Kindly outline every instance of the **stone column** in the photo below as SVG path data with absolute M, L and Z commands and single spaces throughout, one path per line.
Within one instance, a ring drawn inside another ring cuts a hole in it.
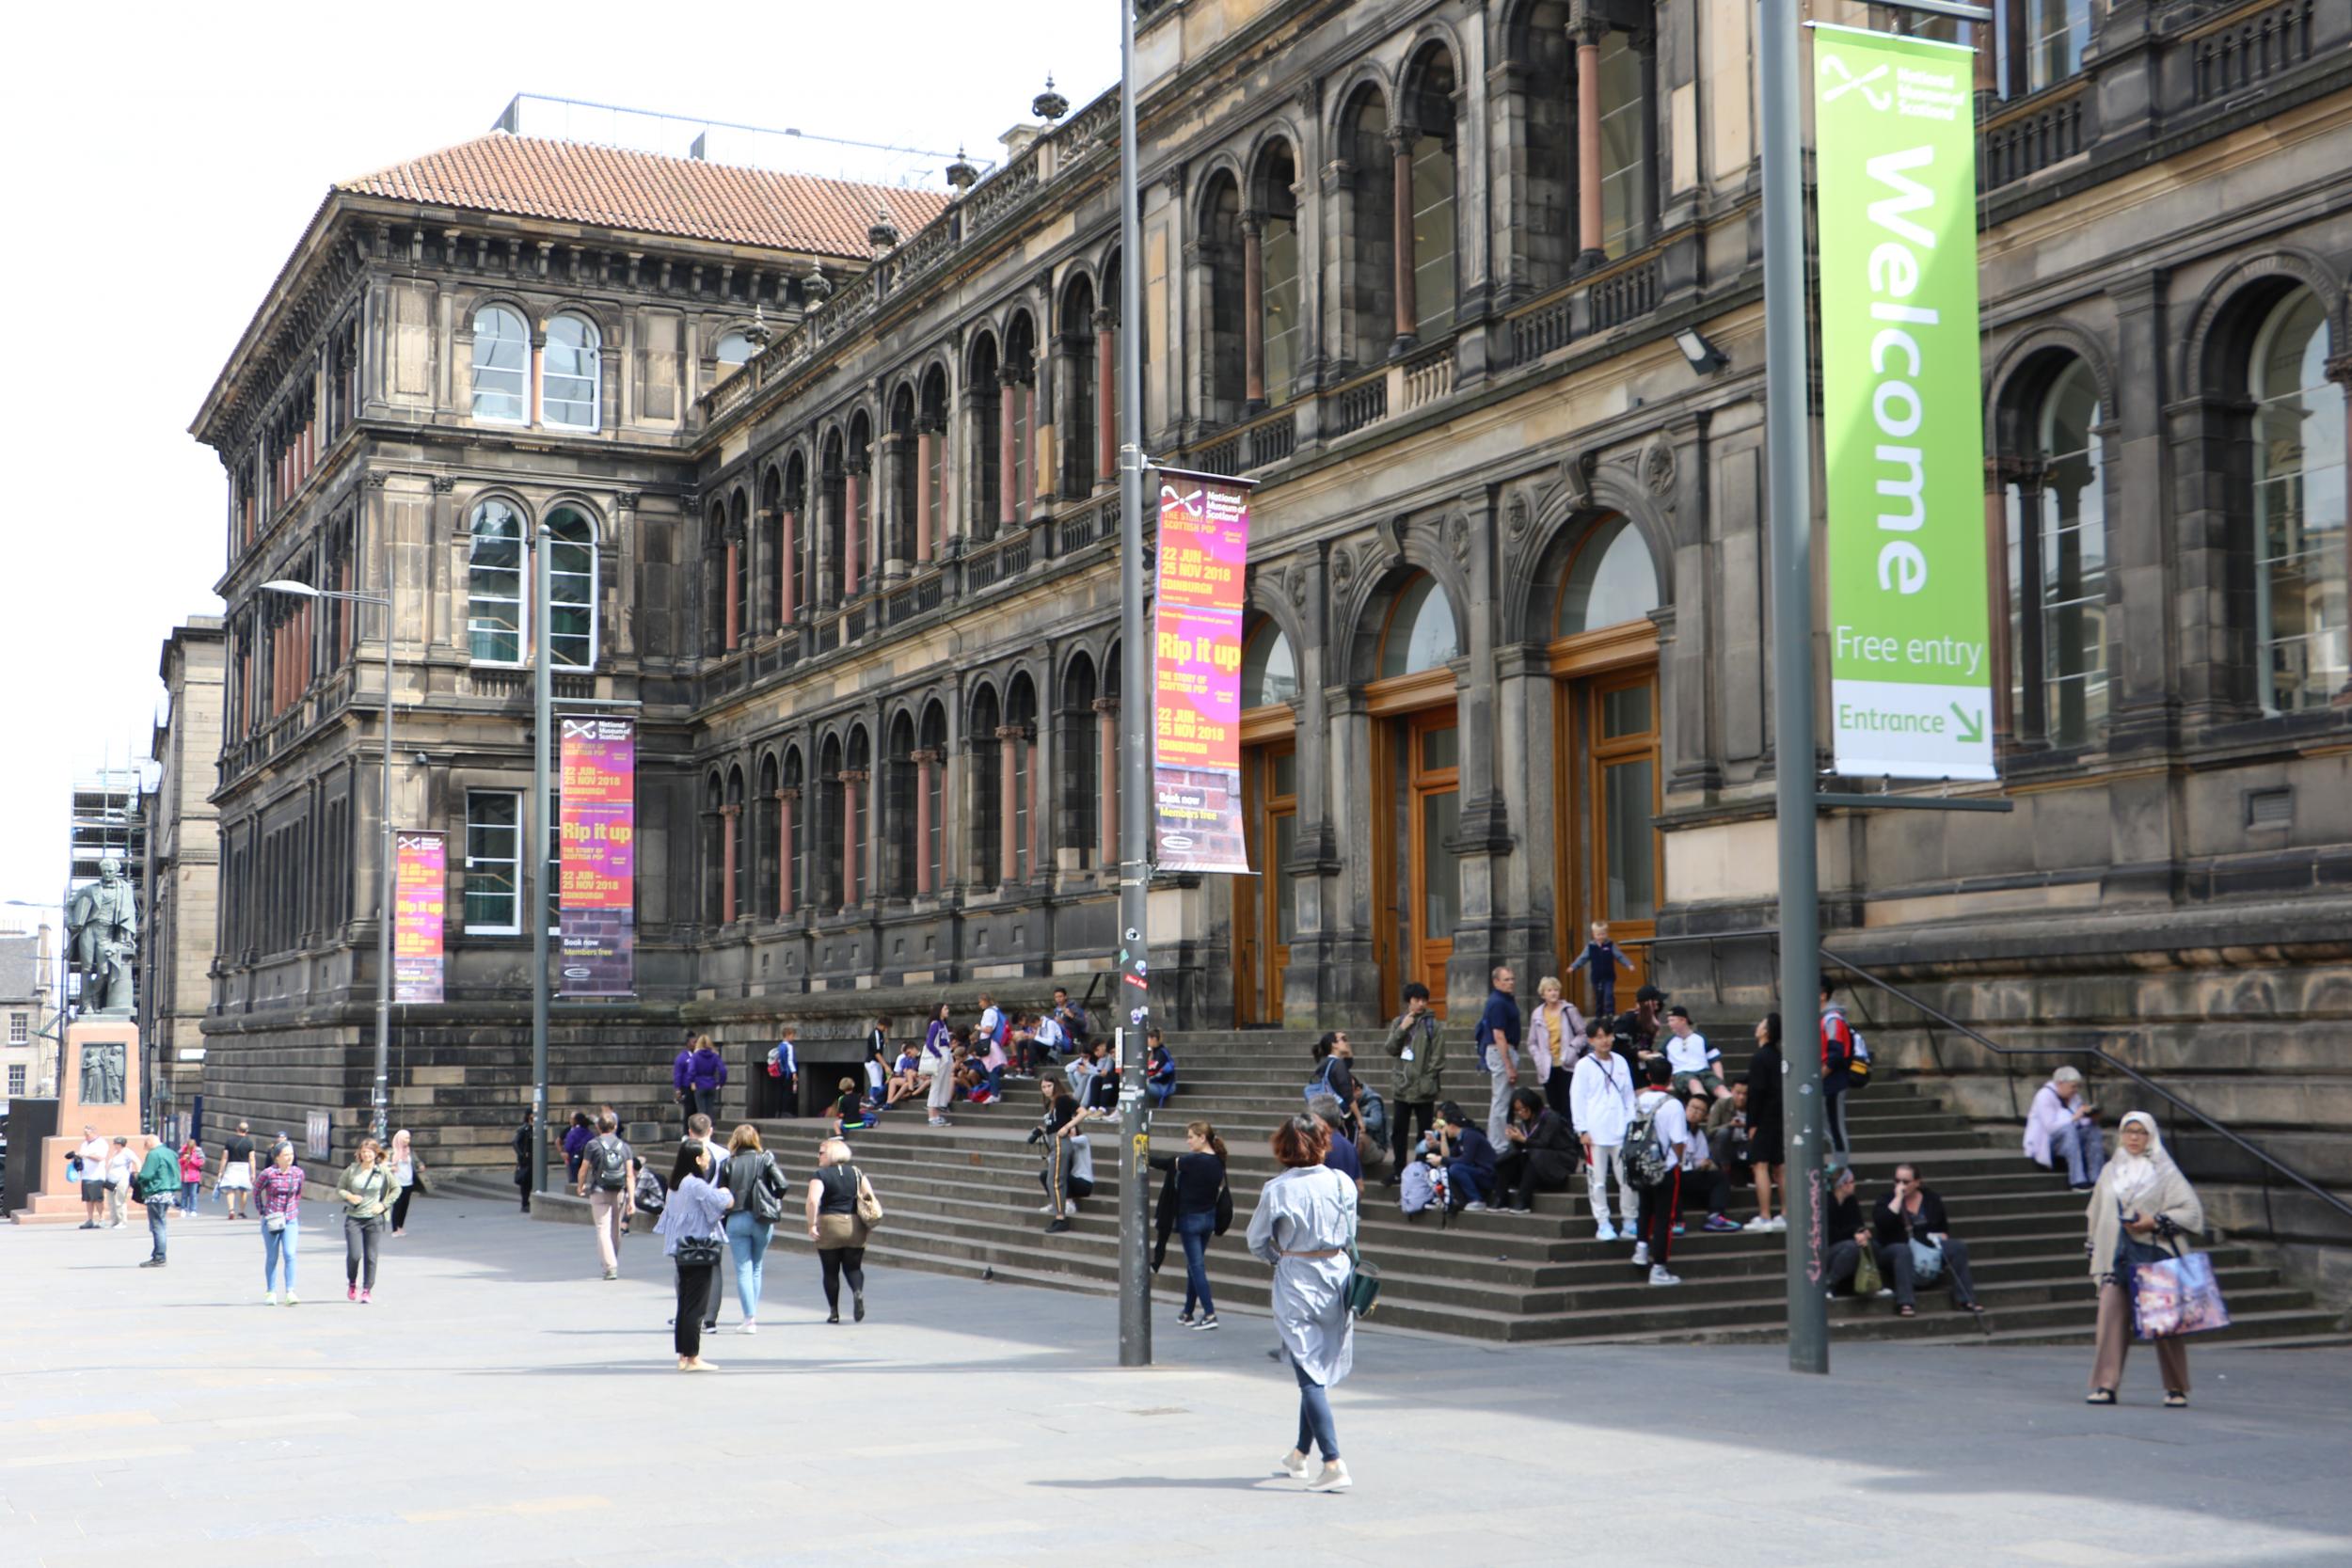
M 1502 757 L 1499 788 L 1517 832 L 1514 852 L 1501 859 L 1493 878 L 1498 902 L 1518 919 L 1520 941 L 1515 956 L 1532 967 L 1558 945 L 1563 896 L 1557 885 L 1557 815 L 1563 804 L 1555 788 L 1556 705 L 1559 684 L 1551 675 L 1547 646 L 1538 641 L 1498 646 L 1495 659 L 1499 707 L 1512 721 L 1499 727 Z
M 2018 642 L 2014 651 L 2023 696 L 2016 738 L 2028 744 L 2045 741 L 2048 734 L 2047 689 L 2041 676 L 2044 666 L 2043 632 L 2038 594 L 2033 587 L 2042 581 L 2041 515 L 2047 466 L 2038 456 L 2011 461 L 2007 479 L 2019 489 L 2019 568 L 2012 586 L 2017 594 Z M 1996 612 L 2007 615 L 2010 607 L 2004 603 Z
M 1097 442 L 1096 486 L 1117 484 L 1118 423 L 1117 317 L 1110 309 L 1098 309 L 1093 317 L 1097 360 Z
M 1580 251 L 1576 266 L 1581 270 L 1599 266 L 1605 260 L 1603 241 L 1601 106 L 1599 73 L 1599 45 L 1607 30 L 1606 24 L 1586 21 L 1569 29 L 1576 50 L 1579 221 Z
M 724 556 L 724 650 L 730 653 L 736 651 L 740 641 L 739 593 L 742 568 L 740 540 L 731 530 L 726 539 Z
M 999 458 L 999 511 L 997 531 L 999 538 L 1009 533 L 1018 524 L 1020 505 L 1017 488 L 1018 466 L 1016 434 L 1022 390 L 1015 370 L 1008 364 L 1000 371 Z
M 1240 214 L 1243 271 L 1243 324 L 1246 404 L 1248 413 L 1256 414 L 1266 404 L 1263 323 L 1263 221 L 1260 213 L 1248 209 Z
M 1493 499 L 1483 488 L 1459 497 L 1460 513 L 1446 524 L 1445 538 L 1462 570 L 1469 595 L 1463 626 L 1466 659 L 1460 661 L 1456 698 L 1459 731 L 1459 817 L 1455 848 L 1459 859 L 1461 912 L 1448 990 L 1456 994 L 1482 995 L 1487 970 L 1497 961 L 1520 961 L 1511 919 L 1519 912 L 1497 897 L 1499 876 L 1513 847 L 1509 810 L 1499 782 L 1496 626 L 1499 618 Z
M 875 555 L 880 558 L 884 580 L 904 576 L 911 554 L 908 534 L 916 520 L 903 515 L 904 466 L 909 460 L 909 438 L 905 433 L 893 430 L 879 438 L 879 477 L 873 507 L 875 517 Z
M 778 584 L 779 627 L 788 627 L 795 617 L 795 591 L 797 512 L 794 506 L 787 505 L 780 513 L 779 524 L 780 558 L 778 564 L 779 580 Z
M 930 832 L 930 782 L 938 762 L 938 753 L 926 750 L 912 752 L 910 758 L 915 771 L 914 787 L 915 827 L 914 847 L 914 885 L 917 896 L 927 896 L 933 893 L 928 847 Z
M 736 824 L 741 810 L 740 804 L 729 803 L 721 807 L 722 862 L 722 881 L 721 918 L 723 925 L 732 925 L 738 919 L 738 865 Z
M 1120 862 L 1119 773 L 1118 758 L 1119 705 L 1115 699 L 1098 698 L 1092 703 L 1097 730 L 1098 773 L 1098 814 L 1099 868 L 1114 873 Z
M 911 521 L 914 533 L 914 560 L 918 564 L 930 562 L 933 558 L 935 546 L 931 520 L 934 502 L 932 470 L 941 436 L 926 424 L 918 432 L 916 447 L 916 515 Z
M 2013 738 L 2015 717 L 2012 711 L 2010 672 L 2013 656 L 2009 621 L 2014 589 L 2009 578 L 2007 539 L 2007 489 L 2011 461 L 1989 456 L 1985 463 L 1984 525 L 1988 591 L 1990 600 L 1988 670 L 1993 695 L 1994 753 L 1997 758 L 2003 746 Z
M 1418 319 L 1413 228 L 1412 151 L 1420 132 L 1409 124 L 1397 124 L 1387 133 L 1391 153 L 1393 283 L 1395 337 L 1391 355 L 1407 352 L 1415 346 Z
M 778 909 L 774 911 L 779 918 L 789 918 L 795 908 L 795 856 L 792 848 L 795 814 L 800 791 L 793 787 L 784 787 L 777 790 L 779 841 L 777 847 L 780 869 Z
M 845 770 L 837 776 L 840 787 L 842 817 L 842 910 L 846 911 L 861 903 L 858 894 L 858 874 L 864 847 L 856 828 L 858 793 L 864 785 L 867 775 L 854 770 Z
M 845 539 L 842 596 L 845 600 L 855 597 L 863 585 L 866 543 L 865 508 L 867 469 L 862 465 L 853 463 L 845 472 L 844 488 L 846 515 L 844 525 Z
M 999 882 L 1009 885 L 1016 879 L 1018 849 L 1015 805 L 1017 748 L 1025 743 L 1024 730 L 1018 725 L 1004 725 L 995 731 L 999 745 Z

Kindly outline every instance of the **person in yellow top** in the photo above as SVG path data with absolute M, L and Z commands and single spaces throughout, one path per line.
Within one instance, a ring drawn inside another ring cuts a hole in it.
M 396 1176 L 383 1158 L 381 1145 L 371 1135 L 360 1142 L 353 1164 L 342 1171 L 336 1196 L 344 1205 L 344 1232 L 346 1246 L 347 1300 L 368 1305 L 375 1279 L 380 1238 L 388 1221 L 387 1216 L 401 1194 Z

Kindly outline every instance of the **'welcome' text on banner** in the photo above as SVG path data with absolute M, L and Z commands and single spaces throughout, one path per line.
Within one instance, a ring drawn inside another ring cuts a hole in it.
M 396 830 L 394 836 L 394 915 L 392 970 L 392 1001 L 401 1004 L 437 1004 L 444 999 L 444 941 L 446 888 L 446 835 L 440 832 Z
M 1166 870 L 1248 872 L 1240 765 L 1240 670 L 1250 498 L 1249 482 L 1162 469 L 1152 633 L 1154 845 L 1156 863 Z
M 560 721 L 560 874 L 561 994 L 567 996 L 626 996 L 633 994 L 635 721 L 629 719 L 565 718 Z
M 1814 28 L 1815 87 L 1834 741 L 1837 772 L 1936 779 L 1994 778 L 1984 520 L 1971 51 L 1958 46 L 1826 25 Z

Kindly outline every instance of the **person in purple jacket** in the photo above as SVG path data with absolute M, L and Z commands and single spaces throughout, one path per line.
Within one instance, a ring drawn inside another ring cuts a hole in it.
M 681 1126 L 695 1114 L 696 1108 L 691 1085 L 692 1077 L 696 1040 L 691 1037 L 675 1059 L 673 1067 L 673 1079 L 675 1101 L 680 1107 Z
M 726 1063 L 707 1035 L 695 1037 L 692 1053 L 687 1067 L 686 1088 L 691 1096 L 691 1111 L 717 1119 L 721 1091 L 727 1080 Z

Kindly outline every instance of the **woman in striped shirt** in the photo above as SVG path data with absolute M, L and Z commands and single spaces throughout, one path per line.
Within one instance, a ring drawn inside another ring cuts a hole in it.
M 284 1280 L 283 1305 L 293 1307 L 299 1301 L 294 1292 L 296 1250 L 299 1227 L 299 1202 L 304 1183 L 304 1172 L 294 1162 L 292 1144 L 280 1143 L 276 1148 L 272 1163 L 253 1178 L 253 1203 L 260 1217 L 265 1250 L 265 1301 L 274 1306 L 278 1304 L 277 1277 L 282 1259 Z

